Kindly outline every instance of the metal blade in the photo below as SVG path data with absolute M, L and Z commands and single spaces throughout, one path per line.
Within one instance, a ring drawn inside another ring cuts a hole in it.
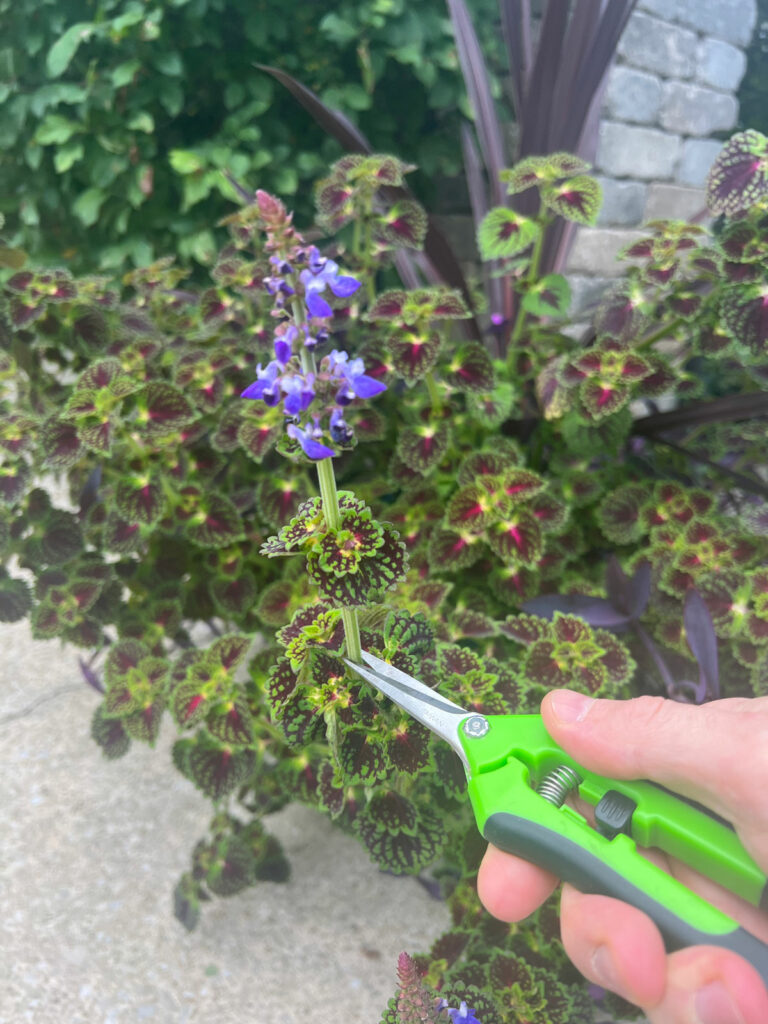
M 388 696 L 396 704 L 451 745 L 468 769 L 466 758 L 458 737 L 458 731 L 461 721 L 469 716 L 470 712 L 425 685 L 413 677 L 363 650 L 360 655 L 370 668 L 366 668 L 345 658 L 347 664 L 368 682 Z

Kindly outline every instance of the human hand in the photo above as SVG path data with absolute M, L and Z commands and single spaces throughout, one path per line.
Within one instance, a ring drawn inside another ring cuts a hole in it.
M 733 824 L 745 849 L 763 870 L 768 870 L 768 698 L 732 698 L 697 706 L 654 697 L 642 697 L 626 701 L 592 700 L 562 689 L 546 695 L 542 703 L 543 724 L 554 740 L 587 770 L 616 780 L 650 779 L 703 804 Z M 768 993 L 756 969 L 735 953 L 713 946 L 690 947 L 667 955 L 658 927 L 640 910 L 610 897 L 583 894 L 565 883 L 561 899 L 561 933 L 566 953 L 584 976 L 639 1006 L 653 1024 L 766 1024 L 768 1020 Z M 489 846 L 480 869 L 477 888 L 481 901 L 494 916 L 506 921 L 519 921 L 531 913 L 554 891 L 559 879 L 541 868 Z M 768 943 L 768 915 L 661 850 L 638 851 Z M 594 824 L 590 806 L 579 801 L 576 808 Z

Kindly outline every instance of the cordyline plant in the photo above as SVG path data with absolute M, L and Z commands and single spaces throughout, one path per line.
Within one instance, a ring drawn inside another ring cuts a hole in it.
M 474 878 L 484 848 L 466 798 L 461 766 L 451 751 L 346 668 L 342 659 L 366 648 L 481 713 L 537 711 L 544 693 L 560 685 L 610 698 L 652 693 L 688 701 L 768 693 L 768 490 L 761 476 L 768 398 L 768 139 L 748 131 L 727 143 L 709 178 L 715 229 L 658 220 L 624 254 L 631 266 L 579 338 L 567 333 L 568 284 L 560 274 L 540 271 L 543 230 L 558 219 L 588 224 L 598 211 L 599 189 L 583 160 L 565 153 L 524 159 L 500 177 L 508 193 L 534 195 L 534 217 L 500 205 L 484 216 L 477 240 L 493 271 L 509 282 L 521 311 L 502 359 L 459 333 L 471 313 L 458 289 L 398 283 L 392 263 L 423 245 L 427 222 L 418 205 L 398 192 L 409 169 L 393 156 L 351 155 L 339 161 L 317 187 L 317 227 L 303 236 L 278 198 L 245 189 L 208 289 L 195 293 L 171 259 L 131 273 L 120 286 L 27 267 L 22 253 L 1 247 L 3 414 L 0 427 L 0 619 L 30 618 L 34 635 L 79 646 L 84 677 L 100 694 L 91 733 L 109 759 L 125 755 L 132 741 L 154 743 L 165 718 L 178 732 L 173 762 L 213 803 L 213 818 L 174 894 L 176 916 L 192 929 L 203 901 L 287 876 L 288 864 L 267 828 L 269 814 L 295 799 L 320 809 L 363 843 L 383 870 L 414 874 L 449 901 L 453 927 L 424 955 L 400 958 L 401 990 L 384 1014 L 386 1024 L 459 1021 L 487 1024 L 562 1024 L 591 1019 L 596 1003 L 625 1017 L 633 1008 L 586 985 L 561 950 L 553 900 L 520 926 L 497 923 L 479 905 Z M 48 484 L 58 474 L 69 483 L 70 508 L 55 507 Z M 662 394 L 674 408 L 660 413 L 654 404 Z

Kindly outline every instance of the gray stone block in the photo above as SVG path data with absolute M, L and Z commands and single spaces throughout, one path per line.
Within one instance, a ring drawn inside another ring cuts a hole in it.
M 722 148 L 723 143 L 715 140 L 689 139 L 683 143 L 679 161 L 675 175 L 675 180 L 681 184 L 699 188 L 705 187 L 709 171 L 716 157 Z
M 642 123 L 652 123 L 658 118 L 662 97 L 662 86 L 659 78 L 652 74 L 623 65 L 613 67 L 610 74 L 604 100 L 604 111 L 607 116 L 618 120 Z
M 690 78 L 695 73 L 697 37 L 694 32 L 672 25 L 667 21 L 635 11 L 630 19 L 619 43 L 618 53 L 628 64 L 667 76 L 674 75 L 680 79 Z
M 681 141 L 678 136 L 654 129 L 632 126 L 604 120 L 600 126 L 596 167 L 608 176 L 658 180 L 671 179 L 680 154 Z
M 696 79 L 705 84 L 724 91 L 736 91 L 743 77 L 747 62 L 745 53 L 740 49 L 726 42 L 712 38 L 705 38 L 700 42 L 697 53 Z
M 613 279 L 608 277 L 595 277 L 568 273 L 568 280 L 571 288 L 572 298 L 570 312 L 572 316 L 583 313 L 587 315 L 593 311 L 595 307 L 611 284 Z M 584 324 L 573 325 L 578 328 L 571 336 L 579 337 L 583 331 Z
M 715 132 L 728 130 L 734 127 L 738 118 L 738 102 L 733 95 L 691 84 L 672 80 L 664 83 L 662 101 L 659 122 L 663 128 L 686 135 L 707 136 Z
M 649 12 L 690 27 L 717 38 L 745 47 L 751 39 L 757 18 L 757 0 L 640 0 L 639 7 Z
M 569 258 L 568 269 L 570 273 L 609 278 L 618 277 L 624 273 L 627 265 L 616 258 L 620 249 L 645 236 L 642 231 L 581 227 L 578 232 Z
M 598 226 L 614 225 L 619 226 L 635 226 L 642 220 L 645 208 L 647 187 L 644 183 L 603 177 L 597 177 L 603 191 L 603 201 L 597 222 Z
M 647 187 L 647 198 L 643 218 L 645 222 L 657 219 L 689 220 L 697 215 L 706 208 L 705 193 L 703 189 L 669 184 L 653 183 Z

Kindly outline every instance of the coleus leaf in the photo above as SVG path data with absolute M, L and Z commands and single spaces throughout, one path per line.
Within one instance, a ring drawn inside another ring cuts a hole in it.
M 508 194 L 517 194 L 537 185 L 545 183 L 551 179 L 551 172 L 544 157 L 538 156 L 529 156 L 518 162 L 513 168 L 503 170 L 500 174 L 500 180 L 506 184 Z
M 422 378 L 434 367 L 440 351 L 441 343 L 440 335 L 436 331 L 424 332 L 403 332 L 391 338 L 388 347 L 394 371 L 410 384 Z
M 457 475 L 457 481 L 460 486 L 474 483 L 479 476 L 500 476 L 505 469 L 516 464 L 520 461 L 519 457 L 509 451 L 484 451 L 472 453 L 462 462 Z
M 513 257 L 530 247 L 537 239 L 541 230 L 536 221 L 529 219 L 514 211 L 503 207 L 497 207 L 489 212 L 483 219 L 479 226 L 477 236 L 479 250 L 483 259 L 488 260 Z
M 235 579 L 215 579 L 211 581 L 209 588 L 212 599 L 225 616 L 232 617 L 242 617 L 253 607 L 257 596 L 257 588 L 253 574 L 242 570 Z
M 459 531 L 466 531 L 482 533 L 498 514 L 498 510 L 493 497 L 481 484 L 471 484 L 462 488 L 451 497 L 446 510 L 446 521 L 450 526 Z
M 394 769 L 409 775 L 415 775 L 428 765 L 430 759 L 429 748 L 430 734 L 426 727 L 410 718 L 401 721 L 388 735 L 386 746 L 386 753 Z
M 260 479 L 256 492 L 256 500 L 259 511 L 268 524 L 277 529 L 296 515 L 300 506 L 309 496 L 306 478 L 303 474 L 286 477 L 270 474 Z
M 768 352 L 768 286 L 760 281 L 752 284 L 741 285 L 724 290 L 721 302 L 721 313 L 724 325 L 736 341 L 746 346 L 756 355 L 762 355 Z
M 599 507 L 597 513 L 599 525 L 607 539 L 618 544 L 628 544 L 641 538 L 645 532 L 640 512 L 647 498 L 647 492 L 641 485 L 627 484 L 616 489 L 605 498 Z
M 348 727 L 339 738 L 336 757 L 347 784 L 357 783 L 371 785 L 386 777 L 389 769 L 385 748 L 378 736 L 361 729 Z
M 20 500 L 24 493 L 31 476 L 29 469 L 23 461 L 19 460 L 0 464 L 0 503 L 12 507 Z
M 586 412 L 592 421 L 599 421 L 613 415 L 626 406 L 629 401 L 631 392 L 629 384 L 623 380 L 606 380 L 595 378 L 588 378 L 582 382 L 579 388 L 579 396 Z
M 768 140 L 760 131 L 748 130 L 733 135 L 717 156 L 709 174 L 707 185 L 707 203 L 712 213 L 733 215 L 754 205 L 768 194 Z
M 478 422 L 488 430 L 493 430 L 511 416 L 517 392 L 512 382 L 498 381 L 489 392 L 469 392 L 468 397 L 468 404 Z
M 169 436 L 194 420 L 199 414 L 185 396 L 181 390 L 166 382 L 160 381 L 151 381 L 137 400 L 138 420 L 149 438 L 154 441 Z
M 391 247 L 399 248 L 403 247 L 419 250 L 423 249 L 428 227 L 428 218 L 422 206 L 418 203 L 409 199 L 403 199 L 394 205 L 376 220 L 374 227 L 375 234 Z
M 562 317 L 567 314 L 571 300 L 571 289 L 567 280 L 562 274 L 548 274 L 527 288 L 523 296 L 521 308 L 534 316 Z
M 428 549 L 428 557 L 431 567 L 436 571 L 457 571 L 473 564 L 486 549 L 480 536 L 467 531 L 458 532 L 454 530 L 440 529 L 434 529 L 430 538 Z
M 418 831 L 412 835 L 405 832 L 393 833 L 378 829 L 369 822 L 358 820 L 360 834 L 373 859 L 383 868 L 397 874 L 416 873 L 435 859 L 445 838 L 445 832 L 437 816 L 420 809 Z
M 206 796 L 213 800 L 222 800 L 244 782 L 253 769 L 255 762 L 255 756 L 252 750 L 246 749 L 235 750 L 219 743 L 201 731 L 195 738 L 178 740 L 173 746 L 172 755 L 175 766 L 187 778 Z
M 243 746 L 251 743 L 253 739 L 253 731 L 252 716 L 247 703 L 244 698 L 238 696 L 217 704 L 206 714 L 205 723 L 206 727 L 213 737 L 226 744 Z
M 524 613 L 507 617 L 503 622 L 499 623 L 500 632 L 519 643 L 529 646 L 537 640 L 542 639 L 548 635 L 548 629 L 545 619 L 539 617 L 535 614 L 528 614 Z
M 91 736 L 101 749 L 105 757 L 111 761 L 122 756 L 128 751 L 131 741 L 122 723 L 119 719 L 105 716 L 101 705 L 99 705 L 94 712 L 91 723 Z
M 489 545 L 502 561 L 522 564 L 534 568 L 541 554 L 543 545 L 541 529 L 536 517 L 522 507 L 512 511 L 504 518 L 495 523 L 487 530 L 486 537 Z
M 561 182 L 543 187 L 540 194 L 544 204 L 556 213 L 570 221 L 586 225 L 594 225 L 602 203 L 602 190 L 600 185 L 595 179 L 585 175 L 580 175 Z
M 213 894 L 224 897 L 236 894 L 254 883 L 254 857 L 246 844 L 239 837 L 229 836 L 217 843 L 211 867 L 205 876 L 205 883 Z
M 142 475 L 124 475 L 118 483 L 115 493 L 115 504 L 119 518 L 131 523 L 142 523 L 149 525 L 161 518 L 164 512 L 165 501 L 160 484 L 152 480 L 148 474 Z
M 120 716 L 122 724 L 127 734 L 132 738 L 154 745 L 159 734 L 162 715 L 166 705 L 166 701 L 164 695 L 157 695 L 150 703 L 146 704 L 139 710 L 132 714 Z
M 53 469 L 66 469 L 77 463 L 84 453 L 84 448 L 77 435 L 77 430 L 74 424 L 52 417 L 45 422 L 40 429 L 39 438 L 40 447 L 44 457 L 44 465 Z
M 324 570 L 319 563 L 320 559 L 317 549 L 310 551 L 307 560 L 307 570 L 310 580 L 318 585 L 321 596 L 336 606 L 357 606 L 369 603 L 379 592 L 387 590 L 406 577 L 407 555 L 405 546 L 399 539 L 399 533 L 385 522 L 382 527 L 383 542 L 372 554 L 360 559 L 357 570 L 341 576 Z
M 436 423 L 430 422 L 401 430 L 398 439 L 397 453 L 407 466 L 425 476 L 439 463 L 447 452 L 450 441 L 450 429 L 445 419 Z
M 231 500 L 223 494 L 210 494 L 199 491 L 195 494 L 192 510 L 183 515 L 185 533 L 191 542 L 201 547 L 210 548 L 218 548 L 225 547 L 244 538 L 244 527 L 237 509 Z M 183 518 L 181 513 L 177 510 L 177 517 Z
M 12 577 L 0 566 L 0 622 L 10 623 L 18 621 L 26 616 L 32 608 L 32 596 L 29 586 L 24 580 Z
M 489 355 L 484 347 L 475 342 L 469 342 L 459 348 L 445 368 L 444 379 L 452 386 L 461 391 L 485 393 L 493 389 L 495 382 L 493 366 Z
M 359 825 L 365 824 L 395 834 L 403 831 L 413 836 L 417 829 L 417 810 L 413 803 L 397 791 L 390 789 L 377 789 L 362 814 L 357 820 Z
M 119 554 L 129 554 L 137 550 L 142 540 L 139 523 L 130 523 L 111 513 L 107 518 L 104 530 L 104 540 L 106 548 Z

